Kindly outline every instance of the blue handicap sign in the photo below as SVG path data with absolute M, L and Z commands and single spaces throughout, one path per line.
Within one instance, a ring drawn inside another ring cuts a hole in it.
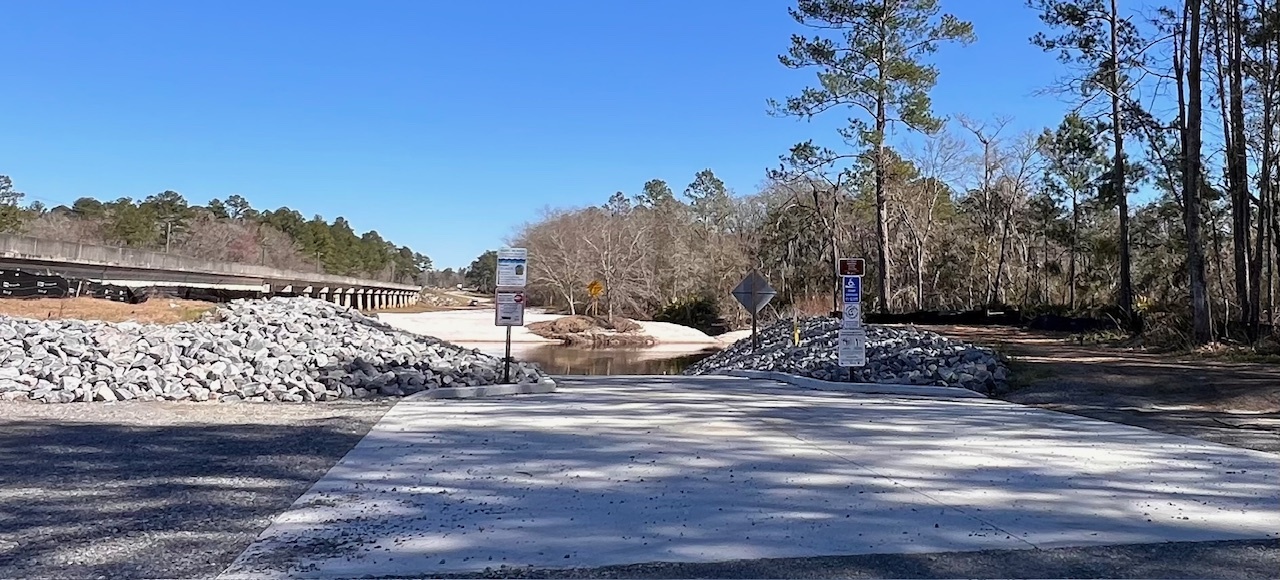
M 861 277 L 857 276 L 843 276 L 843 303 L 861 303 Z

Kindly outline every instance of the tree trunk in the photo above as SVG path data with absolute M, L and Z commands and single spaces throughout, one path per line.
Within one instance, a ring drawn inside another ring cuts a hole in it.
M 993 298 L 1002 304 L 1006 301 L 1003 295 L 1002 280 L 1004 273 L 1007 260 L 1007 249 L 1010 230 L 1010 223 L 1012 219 L 1012 202 L 1010 202 L 1009 208 L 1004 217 L 1001 237 Z
M 1187 0 L 1186 9 L 1189 31 L 1186 84 L 1186 108 L 1182 138 L 1183 178 L 1183 206 L 1185 233 L 1187 241 L 1187 262 L 1193 323 L 1192 341 L 1196 345 L 1204 345 L 1212 339 L 1210 324 L 1200 220 L 1201 210 L 1200 192 L 1201 176 L 1202 90 L 1201 69 L 1202 53 L 1200 45 L 1201 0 Z M 1184 91 L 1179 89 L 1179 102 L 1183 100 Z
M 890 286 L 888 281 L 889 275 L 889 261 L 888 257 L 889 245 L 887 221 L 886 182 L 884 163 L 885 151 L 884 153 L 883 134 L 886 125 L 884 100 L 877 101 L 877 112 L 876 127 L 877 137 L 875 167 L 875 198 L 876 210 L 877 254 L 878 310 L 883 313 L 888 312 Z
M 916 249 L 916 259 L 917 263 L 916 274 L 916 296 L 917 310 L 924 310 L 924 305 L 923 301 L 924 295 L 924 265 L 925 255 L 924 242 L 917 238 Z
M 1124 160 L 1124 129 L 1121 108 L 1118 27 L 1118 0 L 1111 0 L 1110 5 L 1111 12 L 1110 17 L 1111 68 L 1110 73 L 1112 120 L 1114 136 L 1114 162 L 1111 183 L 1119 202 L 1119 251 L 1120 255 L 1119 298 L 1118 305 L 1128 324 L 1133 322 L 1131 265 L 1128 206 Z
M 1263 275 L 1261 265 L 1266 264 L 1266 276 L 1268 322 L 1275 333 L 1274 260 L 1271 241 L 1277 233 L 1272 225 L 1276 209 L 1272 183 L 1275 159 L 1273 155 L 1274 139 L 1274 115 L 1276 80 L 1273 75 L 1274 59 L 1280 56 L 1272 54 L 1270 40 L 1261 46 L 1261 77 L 1263 118 L 1261 127 L 1262 139 L 1260 160 L 1258 234 L 1255 256 L 1257 267 L 1254 274 L 1254 284 L 1259 287 L 1254 299 L 1260 310 L 1262 303 L 1260 294 Z M 1267 1 L 1258 0 L 1258 12 L 1265 15 L 1268 11 Z
M 1222 336 L 1226 332 L 1230 319 L 1231 305 L 1229 299 L 1230 294 L 1225 278 L 1225 264 L 1223 258 L 1224 253 L 1221 232 L 1217 216 L 1210 207 L 1208 211 L 1215 255 L 1213 259 L 1216 263 L 1215 272 L 1219 292 L 1222 303 L 1222 318 L 1224 325 L 1218 335 Z
M 1071 245 L 1069 261 L 1068 290 L 1068 302 L 1070 310 L 1074 312 L 1077 307 L 1077 298 L 1076 294 L 1077 282 L 1077 255 L 1079 244 L 1079 223 L 1080 219 L 1078 198 L 1077 194 L 1073 190 L 1072 195 L 1072 220 Z
M 831 232 L 831 270 L 835 291 L 833 295 L 833 305 L 832 310 L 833 314 L 842 315 L 843 289 L 843 285 L 839 269 L 839 250 L 836 229 L 837 218 L 835 216 L 835 210 L 838 206 L 838 202 L 834 201 L 834 196 L 838 195 L 838 192 L 833 191 L 833 212 Z
M 1043 287 L 1042 298 L 1046 304 L 1051 305 L 1053 301 L 1051 293 L 1047 265 L 1049 255 L 1048 234 L 1049 225 L 1047 221 L 1044 225 L 1042 232 L 1041 272 Z
M 1257 339 L 1258 321 L 1257 295 L 1260 289 L 1255 276 L 1256 263 L 1250 245 L 1251 226 L 1252 222 L 1250 196 L 1248 190 L 1247 144 L 1245 134 L 1245 120 L 1243 104 L 1243 24 L 1240 4 L 1244 0 L 1229 0 L 1228 24 L 1230 93 L 1231 138 L 1228 156 L 1233 205 L 1234 242 L 1237 290 L 1241 303 L 1241 322 L 1251 343 Z
M 878 77 L 879 91 L 876 98 L 875 133 L 876 145 L 874 178 L 878 256 L 878 310 L 886 314 L 889 310 L 889 247 L 886 200 L 885 133 L 887 125 L 886 94 L 883 65 L 887 58 L 886 40 L 888 36 L 887 25 L 883 17 L 880 22 L 880 36 Z

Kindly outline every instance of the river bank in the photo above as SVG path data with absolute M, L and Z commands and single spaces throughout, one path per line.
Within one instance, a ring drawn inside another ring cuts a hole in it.
M 383 313 L 378 315 L 379 319 L 395 327 L 418 334 L 431 336 L 455 343 L 499 343 L 505 341 L 506 328 L 495 326 L 493 310 L 485 308 L 415 313 Z M 743 332 L 728 333 L 717 337 L 708 335 L 697 329 L 670 323 L 647 321 L 635 321 L 642 328 L 636 333 L 653 338 L 658 345 L 675 345 L 710 348 L 723 348 L 743 337 Z M 564 317 L 535 309 L 528 309 L 525 314 L 525 327 L 511 327 L 512 344 L 541 345 L 561 344 L 561 340 L 542 337 L 528 330 L 527 325 L 538 322 L 549 322 Z

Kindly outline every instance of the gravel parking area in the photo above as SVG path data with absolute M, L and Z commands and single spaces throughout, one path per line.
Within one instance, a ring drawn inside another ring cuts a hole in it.
M 302 405 L 218 405 L 152 402 L 50 405 L 0 402 L 0 578 L 187 578 L 216 576 L 272 521 L 346 453 L 390 407 L 390 402 L 343 402 Z

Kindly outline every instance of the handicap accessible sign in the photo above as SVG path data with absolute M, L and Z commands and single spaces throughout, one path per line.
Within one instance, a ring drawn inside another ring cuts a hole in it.
M 861 303 L 861 299 L 862 295 L 861 290 L 861 276 L 843 276 L 843 303 L 850 304 Z

